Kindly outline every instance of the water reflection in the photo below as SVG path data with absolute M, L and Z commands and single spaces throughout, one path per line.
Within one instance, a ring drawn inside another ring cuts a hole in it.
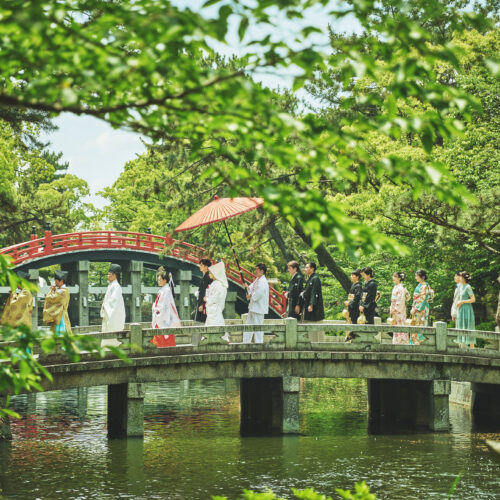
M 24 417 L 12 423 L 14 441 L 0 444 L 0 485 L 7 498 L 165 498 L 200 499 L 219 494 L 235 498 L 245 488 L 260 490 L 271 488 L 279 495 L 290 498 L 290 487 L 304 488 L 312 486 L 323 493 L 335 497 L 335 487 L 352 488 L 355 481 L 366 480 L 374 492 L 384 499 L 419 498 L 444 498 L 459 471 L 464 473 L 455 493 L 456 498 L 497 498 L 500 490 L 499 467 L 491 458 L 484 444 L 485 437 L 500 440 L 500 434 L 484 434 L 472 430 L 467 408 L 455 405 L 450 406 L 452 430 L 449 434 L 428 433 L 368 435 L 366 383 L 362 380 L 303 380 L 301 395 L 301 435 L 286 437 L 239 437 L 239 384 L 237 380 L 148 384 L 146 388 L 145 411 L 145 438 L 108 440 L 106 436 L 106 394 L 104 386 L 14 398 L 14 407 Z

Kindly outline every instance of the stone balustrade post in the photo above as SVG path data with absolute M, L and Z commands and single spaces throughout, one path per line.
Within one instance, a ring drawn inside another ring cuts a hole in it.
M 131 353 L 138 353 L 142 352 L 143 348 L 143 334 L 142 325 L 139 323 L 130 323 L 130 342 L 132 345 L 131 349 Z
M 296 349 L 297 345 L 298 338 L 298 334 L 297 329 L 298 325 L 297 318 L 289 317 L 284 319 L 285 325 L 285 349 Z
M 447 348 L 447 323 L 439 321 L 434 323 L 436 334 L 435 333 L 436 350 L 439 352 L 446 352 Z

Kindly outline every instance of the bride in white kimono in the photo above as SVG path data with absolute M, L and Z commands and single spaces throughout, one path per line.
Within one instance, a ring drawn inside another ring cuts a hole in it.
M 152 328 L 158 329 L 180 327 L 181 323 L 179 317 L 175 304 L 171 286 L 169 282 L 169 275 L 163 267 L 160 267 L 157 272 L 157 284 L 161 287 L 157 294 L 152 306 Z M 175 339 L 175 335 L 157 335 L 150 341 L 158 347 L 167 347 L 176 345 Z M 170 282 L 173 283 L 170 278 Z
M 228 287 L 228 283 L 225 271 L 225 266 L 223 262 L 220 262 L 208 268 L 210 277 L 213 281 L 209 286 L 206 292 L 205 298 L 206 302 L 206 312 L 207 316 L 205 326 L 221 326 L 225 325 L 223 314 Z M 229 343 L 229 336 L 226 332 L 222 338 Z

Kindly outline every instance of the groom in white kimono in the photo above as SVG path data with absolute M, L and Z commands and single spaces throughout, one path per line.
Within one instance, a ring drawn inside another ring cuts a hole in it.
M 244 284 L 247 289 L 247 300 L 249 300 L 249 311 L 246 324 L 259 325 L 264 323 L 265 314 L 267 314 L 269 309 L 269 286 L 265 274 L 267 269 L 265 265 L 261 263 L 257 264 L 255 272 L 256 278 L 251 285 Z M 255 343 L 263 343 L 264 339 L 264 332 L 243 332 L 243 343 L 252 343 L 252 338 L 255 334 Z
M 102 319 L 102 332 L 119 331 L 124 330 L 125 322 L 125 309 L 121 286 L 118 281 L 118 278 L 121 271 L 121 266 L 117 264 L 111 264 L 109 270 L 107 278 L 109 283 L 102 305 L 100 315 Z M 104 340 L 102 345 L 116 345 L 117 341 L 109 340 Z

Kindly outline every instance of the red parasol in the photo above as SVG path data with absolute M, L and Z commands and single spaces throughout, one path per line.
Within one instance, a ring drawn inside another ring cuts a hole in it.
M 231 247 L 233 251 L 243 284 L 244 282 L 239 263 L 225 220 L 229 218 L 249 211 L 260 207 L 263 203 L 263 198 L 247 198 L 243 197 L 231 198 L 220 198 L 216 195 L 213 201 L 202 208 L 192 215 L 176 228 L 175 231 L 179 232 L 222 221 L 226 230 Z

